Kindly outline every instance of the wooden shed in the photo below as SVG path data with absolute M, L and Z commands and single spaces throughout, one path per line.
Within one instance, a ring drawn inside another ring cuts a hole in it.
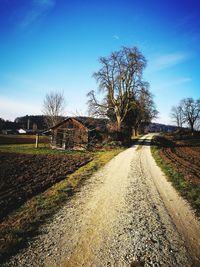
M 80 121 L 78 119 L 72 118 L 67 118 L 58 124 L 54 126 L 49 130 L 51 130 L 52 138 L 51 144 L 52 148 L 61 149 L 86 149 L 88 144 L 89 132 L 88 128 Z

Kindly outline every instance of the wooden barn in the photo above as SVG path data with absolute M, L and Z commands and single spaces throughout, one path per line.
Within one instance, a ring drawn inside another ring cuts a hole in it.
M 82 149 L 86 149 L 88 144 L 89 132 L 88 128 L 79 120 L 75 118 L 67 118 L 58 124 L 54 126 L 49 130 L 51 130 L 52 138 L 51 144 L 52 148 L 61 149 L 65 150 L 66 149 L 78 149 L 78 150 Z

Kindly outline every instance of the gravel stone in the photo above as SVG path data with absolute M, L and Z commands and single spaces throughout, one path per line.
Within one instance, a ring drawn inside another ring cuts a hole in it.
M 41 234 L 36 238 L 30 241 L 30 245 L 12 258 L 1 267 L 21 266 L 19 267 L 30 267 L 47 266 L 51 267 L 63 266 L 67 267 L 92 266 L 98 267 L 113 266 L 121 267 L 125 266 L 166 267 L 184 267 L 195 266 L 187 248 L 184 237 L 179 232 L 156 186 L 147 159 L 151 157 L 148 146 L 143 145 L 141 149 L 137 149 L 137 145 L 121 153 L 113 159 L 103 168 L 90 178 L 83 186 L 55 216 L 51 222 L 46 224 L 41 227 Z

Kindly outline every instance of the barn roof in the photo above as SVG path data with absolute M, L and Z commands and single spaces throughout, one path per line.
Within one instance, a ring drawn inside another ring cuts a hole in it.
M 87 129 L 87 127 L 80 121 L 75 118 L 71 117 L 69 117 L 65 119 L 59 123 L 50 128 L 52 130 L 56 129 L 57 128 L 62 125 L 68 121 L 70 121 L 70 119 L 73 123 L 75 121 L 77 123 L 81 126 Z
M 82 116 L 78 116 L 80 117 L 68 117 L 59 123 L 50 128 L 52 130 L 53 130 L 62 125 L 69 120 L 74 120 L 81 124 L 86 128 L 91 131 L 94 130 L 105 131 L 107 127 L 108 120 L 107 119 L 97 118 L 88 117 Z

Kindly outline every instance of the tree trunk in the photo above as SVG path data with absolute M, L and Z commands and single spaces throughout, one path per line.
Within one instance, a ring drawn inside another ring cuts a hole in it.
M 190 124 L 191 128 L 191 132 L 193 136 L 194 134 L 194 123 L 192 123 Z
M 120 132 L 121 132 L 121 116 L 117 115 L 116 114 L 117 124 L 117 131 Z

